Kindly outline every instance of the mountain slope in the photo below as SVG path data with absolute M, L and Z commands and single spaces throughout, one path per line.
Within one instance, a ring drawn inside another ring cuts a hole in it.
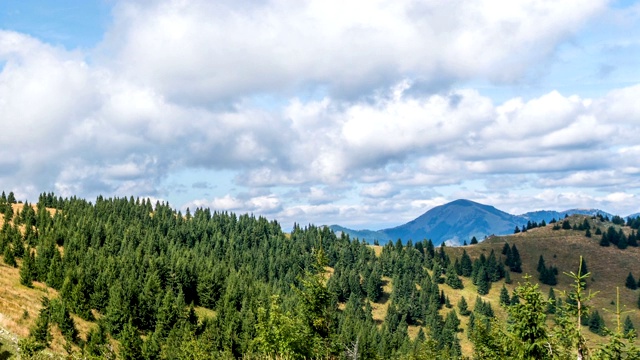
M 504 235 L 513 233 L 516 226 L 521 228 L 529 222 L 540 223 L 544 220 L 547 224 L 553 219 L 558 220 L 573 214 L 588 215 L 601 214 L 610 218 L 614 215 L 597 209 L 571 209 L 563 211 L 549 211 L 545 210 L 530 212 L 520 215 L 513 215 L 490 206 L 464 199 L 460 199 L 443 205 L 435 207 L 410 222 L 396 227 L 379 230 L 353 230 L 337 225 L 330 226 L 331 229 L 339 233 L 344 233 L 356 238 L 372 242 L 376 240 L 382 243 L 399 239 L 406 243 L 408 240 L 419 241 L 426 238 L 431 239 L 436 246 L 446 241 L 452 244 L 461 244 L 465 241 L 469 242 L 474 235 L 479 241 L 490 235 Z
M 514 228 L 522 224 L 522 218 L 507 213 L 490 206 L 467 200 L 457 200 L 450 203 L 433 208 L 411 222 L 394 228 L 382 230 L 382 232 L 393 238 L 420 240 L 427 238 L 432 239 L 436 245 L 446 241 L 461 244 L 465 241 L 469 241 L 474 236 L 481 240 L 487 235 L 496 234 L 505 234 L 513 232 Z

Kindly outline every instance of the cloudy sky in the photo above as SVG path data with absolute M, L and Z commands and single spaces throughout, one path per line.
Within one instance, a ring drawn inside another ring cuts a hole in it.
M 260 215 L 279 220 L 287 230 L 295 222 L 378 229 L 403 223 L 436 206 L 463 197 L 515 213 L 537 210 L 594 207 L 623 216 L 640 211 L 640 2 L 613 0 L 468 0 L 339 0 L 121 0 L 1 0 L 0 15 L 0 188 L 34 202 L 43 190 L 66 196 L 144 196 L 167 201 L 178 209 L 201 207 Z

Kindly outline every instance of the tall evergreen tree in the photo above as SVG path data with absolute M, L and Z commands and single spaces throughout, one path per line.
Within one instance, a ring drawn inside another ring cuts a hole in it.
M 636 290 L 637 288 L 637 283 L 631 272 L 630 271 L 626 279 L 625 286 L 630 289 L 632 290 Z
M 490 283 L 485 269 L 483 265 L 478 272 L 477 289 L 478 294 L 483 295 L 484 295 L 488 294 L 490 286 Z
M 461 296 L 461 297 L 458 303 L 458 308 L 460 315 L 464 316 L 468 316 L 470 313 L 469 308 L 468 310 L 468 305 L 464 296 Z
M 41 300 L 42 307 L 36 320 L 34 325 L 30 331 L 30 336 L 38 343 L 42 344 L 46 347 L 49 346 L 52 339 L 52 336 L 49 330 L 50 326 L 51 316 L 51 306 L 50 301 L 47 297 L 43 297 Z
M 632 338 L 636 338 L 637 336 L 636 331 L 635 333 L 635 328 L 631 319 L 628 314 L 625 318 L 624 322 L 623 333 L 627 336 Z
M 553 287 L 550 287 L 549 290 L 548 297 L 548 301 L 546 311 L 546 313 L 551 314 L 555 314 L 556 312 L 556 298 L 555 293 Z
M 509 293 L 505 286 L 503 284 L 503 287 L 501 289 L 499 300 L 500 305 L 505 306 L 511 305 L 510 304 L 510 298 Z
M 142 360 L 142 341 L 131 321 L 128 321 L 125 325 L 120 335 L 120 358 L 127 360 Z
M 13 267 L 17 267 L 17 263 L 13 253 L 13 251 L 10 246 L 6 246 L 3 257 L 4 257 L 4 262 L 9 266 Z
M 463 288 L 463 284 L 459 277 L 458 276 L 452 263 L 448 268 L 447 270 L 446 283 L 448 285 L 453 289 L 461 289 Z
M 34 273 L 35 269 L 35 261 L 33 253 L 29 253 L 31 254 L 25 255 L 22 265 L 20 269 L 20 283 L 25 286 L 29 287 L 33 287 Z
M 463 253 L 461 257 L 460 263 L 461 271 L 461 275 L 465 277 L 470 277 L 472 272 L 472 262 L 470 257 L 467 253 L 463 248 Z
M 511 249 L 512 259 L 509 266 L 510 266 L 510 270 L 517 273 L 521 273 L 522 271 L 521 265 L 522 263 L 519 253 L 515 244 L 513 244 Z

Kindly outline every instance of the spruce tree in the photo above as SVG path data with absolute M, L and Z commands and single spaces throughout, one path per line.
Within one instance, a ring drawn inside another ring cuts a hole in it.
M 459 310 L 460 315 L 464 316 L 468 316 L 470 313 L 469 308 L 468 310 L 468 305 L 464 296 L 461 296 L 461 297 L 457 305 Z
M 488 276 L 484 267 L 483 265 L 478 272 L 477 283 L 477 290 L 478 294 L 483 295 L 484 295 L 488 294 L 490 286 L 490 284 L 488 280 Z
M 602 336 L 603 335 L 605 334 L 605 325 L 604 320 L 600 315 L 597 310 L 590 315 L 588 324 L 589 326 L 589 330 L 594 333 Z
M 31 253 L 30 255 L 25 255 L 22 265 L 20 269 L 20 283 L 25 286 L 29 287 L 33 287 L 33 281 L 34 277 L 33 276 L 34 270 L 35 265 L 33 261 L 34 259 Z
M 463 253 L 461 257 L 460 263 L 461 271 L 461 275 L 465 277 L 470 277 L 472 272 L 473 267 L 472 262 L 470 257 L 467 253 L 463 248 Z
M 470 242 L 470 245 L 473 245 L 478 244 L 478 241 L 476 237 L 474 236 L 473 236 Z
M 47 297 L 43 297 L 41 300 L 42 307 L 36 320 L 34 325 L 30 331 L 30 337 L 33 337 L 35 341 L 47 347 L 50 343 L 52 339 L 52 336 L 49 330 L 50 326 L 51 316 L 51 305 L 50 301 Z
M 124 327 L 120 335 L 120 358 L 127 360 L 142 360 L 142 341 L 135 328 L 130 320 Z
M 556 312 L 556 298 L 555 293 L 553 287 L 550 287 L 548 297 L 548 301 L 546 311 L 549 314 L 555 314 Z
M 4 262 L 9 266 L 13 267 L 17 267 L 17 263 L 13 253 L 13 251 L 10 246 L 6 246 L 3 257 L 4 257 Z
M 510 298 L 509 293 L 505 286 L 503 284 L 503 287 L 501 288 L 499 300 L 500 305 L 504 306 L 508 306 L 510 303 Z
M 638 247 L 637 237 L 637 233 L 635 231 L 631 231 L 630 235 L 628 237 L 628 245 L 634 247 Z
M 630 289 L 632 290 L 636 290 L 637 288 L 637 283 L 631 272 L 630 271 L 626 279 L 625 286 Z
M 630 337 L 635 338 L 638 336 L 635 332 L 635 328 L 631 319 L 628 314 L 624 321 L 624 323 L 623 334 Z
M 537 267 L 537 270 L 539 273 L 543 273 L 546 269 L 546 267 L 544 259 L 542 255 L 540 255 Z
M 511 284 L 512 282 L 510 275 L 510 272 L 509 271 L 505 271 L 505 283 L 507 284 Z
M 519 253 L 515 244 L 514 243 L 511 249 L 512 259 L 510 266 L 510 270 L 514 272 L 521 273 L 522 271 L 521 265 L 522 263 Z
M 463 288 L 463 284 L 459 277 L 458 276 L 453 265 L 453 264 L 448 267 L 446 277 L 446 284 L 450 286 L 453 289 L 461 289 Z

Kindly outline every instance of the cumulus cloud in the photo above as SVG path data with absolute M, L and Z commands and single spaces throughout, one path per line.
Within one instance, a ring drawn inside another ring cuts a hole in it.
M 263 1 L 250 3 L 171 0 L 159 1 L 120 2 L 116 7 L 114 25 L 107 35 L 103 50 L 114 64 L 131 78 L 160 90 L 174 99 L 202 104 L 252 93 L 275 92 L 287 93 L 301 86 L 327 85 L 333 93 L 351 93 L 390 85 L 407 76 L 416 76 L 427 83 L 441 82 L 443 78 L 457 80 L 480 78 L 498 82 L 513 82 L 526 75 L 528 70 L 551 55 L 558 44 L 572 35 L 589 19 L 605 8 L 606 0 L 585 2 L 576 0 L 557 2 L 524 1 L 505 3 L 493 0 L 473 1 L 428 2 L 412 0 L 394 1 L 361 1 L 349 2 L 318 0 L 296 1 Z
M 186 204 L 224 210 L 260 213 L 293 221 L 328 222 L 332 220 L 364 225 L 369 217 L 380 223 L 409 219 L 448 199 L 466 197 L 516 209 L 518 201 L 539 195 L 530 205 L 595 203 L 627 210 L 640 189 L 637 136 L 640 125 L 640 85 L 623 86 L 599 97 L 589 98 L 550 89 L 543 95 L 497 101 L 468 84 L 478 81 L 504 85 L 524 81 L 553 58 L 554 51 L 607 5 L 605 0 L 549 2 L 439 1 L 285 1 L 231 2 L 227 1 L 118 1 L 105 41 L 89 52 L 69 51 L 16 32 L 0 31 L 0 119 L 0 185 L 34 198 L 39 191 L 55 190 L 62 195 L 94 196 L 98 194 L 168 196 L 164 180 L 174 172 L 198 169 L 232 172 L 234 190 Z M 211 188 L 216 179 L 190 179 L 182 190 Z M 563 189 L 548 194 L 547 188 Z

